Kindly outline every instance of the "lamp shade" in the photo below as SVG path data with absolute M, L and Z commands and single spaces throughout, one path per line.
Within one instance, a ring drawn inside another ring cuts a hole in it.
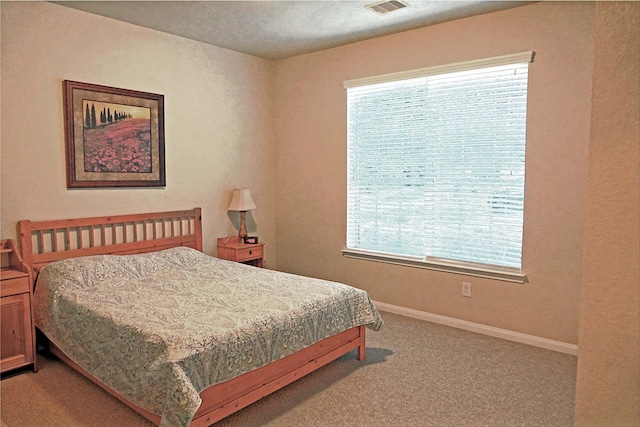
M 237 189 L 234 189 L 232 199 L 230 204 L 227 210 L 234 211 L 246 211 L 251 210 L 257 208 L 251 196 L 250 190 L 246 188 L 241 188 Z

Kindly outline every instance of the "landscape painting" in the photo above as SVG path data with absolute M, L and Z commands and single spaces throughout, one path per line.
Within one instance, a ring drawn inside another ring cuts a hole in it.
M 67 147 L 67 188 L 106 187 L 130 187 L 165 186 L 164 161 L 163 96 L 154 94 L 77 82 L 65 81 L 64 95 L 65 101 L 65 128 Z
M 82 100 L 85 109 L 83 136 L 84 152 L 84 172 L 151 172 L 151 139 L 150 111 L 148 108 L 100 102 L 92 100 Z

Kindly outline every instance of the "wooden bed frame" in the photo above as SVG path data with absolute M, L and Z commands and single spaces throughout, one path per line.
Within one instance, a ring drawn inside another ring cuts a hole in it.
M 191 210 L 36 222 L 25 220 L 18 223 L 23 259 L 36 275 L 42 267 L 51 262 L 61 259 L 100 254 L 130 254 L 156 251 L 177 246 L 187 246 L 202 251 L 202 235 L 201 208 L 195 208 Z M 365 360 L 365 326 L 359 326 L 322 340 L 298 352 L 227 381 L 208 387 L 200 393 L 202 404 L 192 419 L 191 427 L 208 426 L 257 401 L 269 394 L 357 348 L 357 360 Z M 74 362 L 52 343 L 48 343 L 52 353 L 156 425 L 160 424 L 160 416 L 141 408 L 98 380 Z

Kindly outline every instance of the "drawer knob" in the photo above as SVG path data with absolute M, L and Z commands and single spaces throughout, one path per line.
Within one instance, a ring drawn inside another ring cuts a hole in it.
M 252 255 L 252 250 L 250 250 L 249 253 L 249 255 Z

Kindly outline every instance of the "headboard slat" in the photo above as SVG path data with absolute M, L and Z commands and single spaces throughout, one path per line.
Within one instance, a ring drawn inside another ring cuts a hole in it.
M 112 237 L 111 238 L 112 244 L 114 244 L 114 246 L 117 242 L 116 227 L 114 223 L 110 224 L 111 228 L 111 233 Z
M 94 240 L 94 230 L 93 226 L 90 226 L 89 229 L 89 247 L 93 247 L 95 245 Z

